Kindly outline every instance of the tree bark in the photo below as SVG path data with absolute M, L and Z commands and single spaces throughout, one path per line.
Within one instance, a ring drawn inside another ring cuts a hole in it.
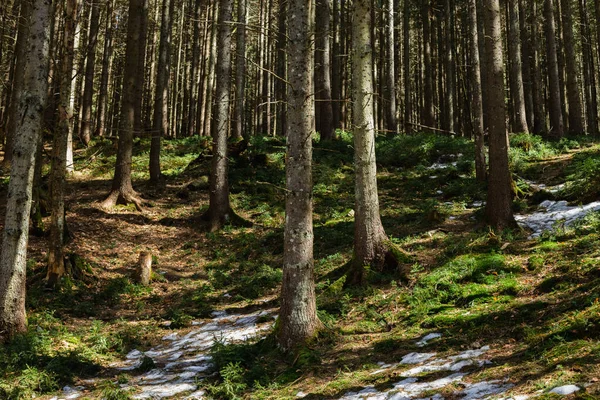
M 113 41 L 113 33 L 115 26 L 113 11 L 114 9 L 114 0 L 108 0 L 106 8 L 106 27 L 104 37 L 104 49 L 103 54 L 99 93 L 97 101 L 97 119 L 96 129 L 94 135 L 97 137 L 103 137 L 106 133 L 106 111 L 108 107 L 108 95 L 109 83 L 112 77 Z
M 61 79 L 58 112 L 58 125 L 54 135 L 52 154 L 52 160 L 50 176 L 50 194 L 51 216 L 48 258 L 47 285 L 54 288 L 65 274 L 64 253 L 64 236 L 66 227 L 64 194 L 67 169 L 67 146 L 69 133 L 72 129 L 73 110 L 71 101 L 72 77 L 74 58 L 74 45 L 76 30 L 77 8 L 78 4 L 77 0 L 66 0 L 64 9 L 63 38 L 61 69 L 60 75 Z
M 424 100 L 423 121 L 423 125 L 433 127 L 435 123 L 434 106 L 434 90 L 433 69 L 431 51 L 431 36 L 430 32 L 431 16 L 431 7 L 430 0 L 424 0 L 421 5 L 423 30 L 424 82 Z
M 161 179 L 160 158 L 162 136 L 163 137 L 168 134 L 169 128 L 169 112 L 168 108 L 171 48 L 171 38 L 174 8 L 175 0 L 163 0 L 162 7 L 161 26 L 158 59 L 153 124 L 150 153 L 150 182 L 155 185 L 160 183 Z
M 508 150 L 509 146 L 506 123 L 506 108 L 504 98 L 504 67 L 502 43 L 501 18 L 499 0 L 484 0 L 484 18 L 486 37 L 486 49 L 488 100 L 487 106 L 489 141 L 489 175 L 486 214 L 487 222 L 494 228 L 500 230 L 507 227 L 511 227 L 515 225 L 511 207 L 512 200 L 511 187 L 511 179 L 508 161 Z
M 453 4 L 451 0 L 445 0 L 445 14 L 444 18 L 445 28 L 445 55 L 444 59 L 445 77 L 445 83 L 444 100 L 445 110 L 442 128 L 450 132 L 454 132 L 454 95 L 455 87 L 454 82 L 455 76 L 454 51 L 453 28 L 454 30 L 453 17 Z
M 584 90 L 586 102 L 587 132 L 593 135 L 598 135 L 598 105 L 596 87 L 594 61 L 592 46 L 592 41 L 588 17 L 586 0 L 579 0 L 579 7 L 581 28 L 584 78 Z M 598 8 L 600 2 L 596 2 L 597 12 L 600 13 Z
M 235 127 L 233 137 L 238 140 L 245 138 L 244 119 L 244 113 L 246 76 L 246 29 L 247 17 L 246 0 L 238 0 L 237 20 L 238 22 L 236 42 L 236 90 L 235 117 L 234 115 Z
M 355 157 L 355 216 L 354 239 L 354 256 L 350 279 L 351 283 L 362 283 L 364 279 L 364 266 L 371 266 L 380 269 L 385 265 L 387 250 L 387 237 L 382 226 L 379 209 L 376 171 L 374 105 L 372 42 L 370 38 L 370 29 L 372 25 L 371 12 L 371 2 L 367 0 L 355 0 L 353 4 L 353 19 L 352 40 L 353 46 L 352 61 L 353 71 L 352 82 L 353 106 L 353 126 Z
M 476 0 L 469 0 L 469 4 L 470 46 L 470 54 L 471 60 L 470 71 L 470 75 L 472 98 L 472 115 L 473 135 L 475 139 L 475 156 L 476 178 L 479 182 L 485 182 L 487 177 L 484 137 L 483 105 L 479 53 L 479 38 L 477 26 L 477 9 Z
M 536 2 L 532 1 L 530 4 L 531 10 L 531 16 L 530 23 L 532 30 L 532 47 L 534 53 L 532 59 L 532 73 L 533 77 L 532 86 L 534 101 L 534 126 L 533 130 L 535 134 L 541 134 L 546 132 L 546 119 L 544 109 L 544 99 L 541 69 L 541 56 L 540 33 L 538 29 L 538 23 L 537 18 L 539 17 L 538 8 Z
M 550 134 L 556 137 L 562 137 L 564 134 L 564 128 L 562 114 L 561 95 L 559 75 L 559 70 L 557 54 L 556 35 L 556 29 L 554 15 L 554 9 L 553 0 L 544 0 L 545 29 L 547 57 L 547 64 L 549 81 L 548 94 L 550 102 Z
M 385 53 L 387 56 L 384 67 L 385 76 L 380 77 L 385 80 L 384 89 L 384 111 L 385 131 L 396 133 L 398 129 L 396 114 L 396 107 L 395 60 L 395 48 L 398 46 L 394 39 L 395 35 L 394 0 L 386 0 L 384 3 L 385 25 L 384 29 L 386 42 L 386 49 Z M 406 57 L 405 62 L 410 61 L 410 57 Z M 404 51 L 409 51 L 407 47 Z M 405 107 L 405 112 L 408 110 Z
M 6 215 L 0 259 L 0 342 L 11 340 L 15 335 L 26 330 L 25 292 L 26 288 L 26 259 L 33 180 L 36 148 L 41 136 L 44 109 L 46 105 L 47 96 L 49 57 L 50 18 L 51 0 L 35 0 L 32 5 L 29 33 L 30 40 L 27 46 L 23 77 L 23 86 L 26 90 L 20 98 L 17 127 L 14 146 L 14 154 L 7 196 Z
M 92 109 L 93 103 L 94 81 L 96 54 L 96 45 L 98 37 L 100 8 L 98 2 L 94 1 L 91 5 L 92 8 L 91 15 L 90 29 L 88 34 L 87 59 L 85 70 L 85 81 L 84 92 L 82 102 L 82 109 L 80 138 L 84 145 L 88 146 L 91 140 L 92 128 Z
M 21 1 L 20 10 L 18 21 L 17 37 L 14 54 L 15 62 L 11 95 L 11 98 L 8 104 L 8 120 L 5 140 L 3 166 L 6 169 L 10 168 L 11 162 L 13 155 L 13 148 L 18 122 L 18 109 L 20 102 L 19 97 L 23 91 L 23 86 L 27 46 L 26 40 L 28 36 L 29 22 L 32 10 L 32 6 L 30 1 Z
M 584 124 L 583 109 L 580 95 L 581 91 L 578 81 L 579 72 L 576 51 L 576 43 L 573 30 L 573 22 L 571 0 L 561 0 L 563 16 L 563 30 L 565 57 L 568 109 L 568 131 L 572 134 L 583 134 L 585 131 Z
M 408 0 L 404 0 L 403 23 L 403 47 L 404 55 L 403 53 L 404 67 L 404 130 L 407 134 L 412 132 L 411 120 L 413 109 L 412 100 L 411 81 L 413 80 L 411 75 L 410 42 L 410 3 Z M 393 42 L 390 50 L 391 52 L 394 46 Z
M 313 84 L 312 79 L 313 71 L 312 18 L 312 0 L 288 0 L 289 27 L 288 40 L 288 59 L 287 63 L 289 75 L 287 142 L 286 185 L 287 189 L 284 240 L 284 254 L 283 277 L 279 322 L 278 345 L 285 351 L 290 351 L 295 347 L 301 345 L 313 336 L 319 327 L 319 322 L 317 317 L 314 281 L 312 202 L 312 135 L 314 131 L 314 99 L 311 95 Z
M 515 123 L 514 132 L 529 133 L 526 115 L 525 99 L 522 70 L 521 45 L 519 27 L 518 0 L 508 0 L 509 20 L 509 30 L 508 39 L 511 74 L 511 86 L 510 90 L 513 107 L 513 116 Z
M 119 202 L 128 203 L 134 203 L 138 210 L 142 210 L 141 201 L 133 188 L 131 177 L 133 141 L 135 119 L 140 115 L 136 113 L 140 92 L 138 88 L 143 86 L 144 75 L 139 73 L 139 61 L 142 30 L 142 17 L 145 0 L 129 0 L 129 17 L 127 29 L 127 36 L 124 73 L 123 77 L 121 114 L 119 128 L 119 133 L 117 157 L 111 191 L 101 205 L 106 208 L 110 208 Z
M 330 26 L 331 0 L 316 0 L 316 31 L 315 38 L 316 42 L 315 57 L 315 85 L 316 107 L 316 126 L 322 140 L 330 140 L 334 137 L 333 114 L 332 101 L 330 50 Z
M 211 232 L 222 228 L 225 224 L 230 223 L 234 216 L 230 206 L 228 174 L 229 164 L 227 156 L 227 143 L 229 128 L 230 93 L 231 81 L 231 52 L 232 24 L 232 0 L 219 0 L 218 26 L 217 41 L 216 86 L 213 136 L 213 151 L 210 178 L 210 199 L 209 208 L 206 212 L 205 217 L 208 221 Z

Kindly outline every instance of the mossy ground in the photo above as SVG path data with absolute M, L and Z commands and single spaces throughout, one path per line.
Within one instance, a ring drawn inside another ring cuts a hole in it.
M 370 375 L 378 362 L 397 362 L 407 352 L 418 351 L 414 340 L 433 331 L 444 335 L 430 345 L 434 351 L 451 353 L 478 345 L 491 345 L 493 365 L 472 375 L 472 379 L 510 379 L 518 393 L 530 393 L 565 383 L 588 384 L 586 395 L 600 397 L 600 216 L 593 214 L 571 229 L 560 229 L 533 241 L 522 231 L 491 232 L 482 221 L 482 211 L 471 204 L 485 199 L 485 189 L 474 180 L 472 143 L 465 139 L 426 135 L 378 139 L 379 186 L 382 221 L 391 241 L 407 255 L 408 273 L 369 271 L 365 287 L 346 287 L 342 268 L 352 257 L 353 223 L 353 177 L 351 136 L 343 131 L 335 143 L 314 143 L 314 192 L 315 262 L 319 315 L 325 326 L 319 337 L 290 357 L 277 351 L 273 337 L 254 343 L 214 347 L 213 354 L 219 375 L 203 384 L 216 398 L 291 399 L 301 390 L 311 398 L 335 398 L 354 388 L 394 382 L 395 374 Z M 209 168 L 201 138 L 166 141 L 162 161 L 167 186 L 157 190 L 146 184 L 149 141 L 136 140 L 134 156 L 134 186 L 148 202 L 144 214 L 124 205 L 107 212 L 98 206 L 109 190 L 115 151 L 109 140 L 76 152 L 76 174 L 70 179 L 67 218 L 73 238 L 67 249 L 77 255 L 83 274 L 79 279 L 65 279 L 59 291 L 45 292 L 43 285 L 46 237 L 30 238 L 28 298 L 29 332 L 0 350 L 0 398 L 21 399 L 47 394 L 90 377 L 100 377 L 89 398 L 125 399 L 130 395 L 117 389 L 129 376 L 108 366 L 133 348 L 148 349 L 171 329 L 185 330 L 193 319 L 205 318 L 214 309 L 254 307 L 264 300 L 276 305 L 281 276 L 285 190 L 285 144 L 277 138 L 258 137 L 243 155 L 232 160 L 230 177 L 233 209 L 254 225 L 250 227 L 229 227 L 212 234 L 198 229 L 198 219 L 208 202 L 206 174 Z M 515 209 L 527 209 L 534 206 L 540 195 L 526 184 L 526 180 L 552 184 L 568 181 L 563 195 L 577 203 L 599 198 L 598 171 L 600 147 L 587 137 L 550 143 L 528 135 L 514 136 L 511 161 L 519 189 Z M 140 251 L 151 251 L 154 256 L 154 282 L 150 288 L 133 284 L 130 278 Z M 457 164 L 444 169 L 432 170 L 427 167 L 440 160 Z

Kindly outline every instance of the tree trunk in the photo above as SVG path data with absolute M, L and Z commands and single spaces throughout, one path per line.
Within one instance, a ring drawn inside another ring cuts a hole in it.
M 97 101 L 97 120 L 96 129 L 94 135 L 97 137 L 101 137 L 105 135 L 106 123 L 106 110 L 108 107 L 108 93 L 109 83 L 111 79 L 113 51 L 113 31 L 115 27 L 114 22 L 113 9 L 114 11 L 114 0 L 110 0 L 107 2 L 106 21 L 106 28 L 104 36 L 104 47 L 102 63 L 102 69 L 100 83 L 99 93 Z
M 355 159 L 355 217 L 354 240 L 354 256 L 350 279 L 351 283 L 362 283 L 364 279 L 364 266 L 370 266 L 381 269 L 385 264 L 388 251 L 387 238 L 380 220 L 376 172 L 374 112 L 373 108 L 374 102 L 372 44 L 370 37 L 370 30 L 372 22 L 370 8 L 372 3 L 368 0 L 354 0 L 352 39 L 353 47 L 352 60 L 353 72 L 352 81 L 353 105 L 353 124 Z
M 287 114 L 286 97 L 287 92 L 286 75 L 286 68 L 287 24 L 287 2 L 282 0 L 279 4 L 278 17 L 278 27 L 276 51 L 277 74 L 280 79 L 277 79 L 275 85 L 276 99 L 278 104 L 277 121 L 277 134 L 281 136 L 285 135 L 287 123 L 286 112 Z
M 484 15 L 486 38 L 487 84 L 489 92 L 486 106 L 488 115 L 489 149 L 489 172 L 488 191 L 486 209 L 487 222 L 494 228 L 500 230 L 507 227 L 512 227 L 515 223 L 511 207 L 512 200 L 511 193 L 511 179 L 508 162 L 508 139 L 506 123 L 506 110 L 504 98 L 504 69 L 501 26 L 501 18 L 499 0 L 485 0 Z
M 530 2 L 531 12 L 531 18 L 529 22 L 532 29 L 532 46 L 533 50 L 532 65 L 532 86 L 534 101 L 534 133 L 539 135 L 546 132 L 546 121 L 544 109 L 544 98 L 541 69 L 541 56 L 540 33 L 538 27 L 538 23 L 537 19 L 539 15 L 537 5 L 535 1 Z
M 578 80 L 579 72 L 576 51 L 576 43 L 573 30 L 573 22 L 571 0 L 561 0 L 563 16 L 563 29 L 565 56 L 568 108 L 568 116 L 569 120 L 568 127 L 569 133 L 574 134 L 583 134 L 585 130 L 584 126 L 583 109 L 580 96 L 581 92 Z
M 91 16 L 90 28 L 88 36 L 87 57 L 87 61 L 85 71 L 85 84 L 82 105 L 81 127 L 80 138 L 84 145 L 88 146 L 91 140 L 92 128 L 92 112 L 94 85 L 94 80 L 96 53 L 96 45 L 98 37 L 100 7 L 97 2 L 92 2 L 91 7 L 92 7 Z
M 584 91 L 586 100 L 587 128 L 587 132 L 593 135 L 598 135 L 598 109 L 596 87 L 594 61 L 593 57 L 591 33 L 590 31 L 587 10 L 587 5 L 585 0 L 579 0 L 579 7 L 581 27 L 583 62 L 584 81 L 585 85 Z M 596 2 L 597 7 L 600 5 L 600 2 Z M 597 8 L 597 12 L 600 12 Z
M 119 128 L 118 150 L 111 192 L 102 204 L 106 209 L 114 206 L 117 202 L 134 203 L 138 210 L 142 210 L 141 201 L 133 188 L 131 178 L 133 140 L 135 120 L 138 115 L 135 111 L 138 104 L 139 86 L 143 87 L 143 81 L 144 75 L 139 73 L 139 61 L 142 30 L 142 17 L 145 0 L 129 0 L 129 16 L 127 32 L 124 75 L 123 76 L 121 114 Z
M 559 75 L 559 69 L 557 56 L 556 35 L 556 29 L 555 25 L 553 0 L 544 0 L 545 30 L 547 54 L 547 64 L 549 80 L 548 94 L 550 102 L 550 121 L 551 125 L 550 134 L 556 137 L 562 137 L 564 134 L 564 128 L 562 114 L 561 95 Z
M 442 129 L 446 130 L 450 132 L 454 132 L 454 82 L 455 76 L 454 53 L 454 43 L 452 30 L 454 29 L 453 18 L 453 5 L 451 0 L 445 0 L 445 15 L 444 19 L 445 27 L 445 55 L 444 59 L 445 77 L 445 81 L 444 102 L 445 110 Z
M 479 38 L 477 26 L 477 11 L 476 0 L 469 0 L 470 49 L 471 64 L 470 67 L 470 75 L 472 98 L 472 113 L 473 135 L 475 139 L 475 156 L 476 178 L 479 182 L 485 182 L 487 177 L 484 138 L 484 125 L 483 116 L 482 89 L 479 54 Z
M 47 280 L 48 286 L 53 287 L 57 285 L 61 277 L 65 275 L 64 254 L 64 237 L 66 225 L 64 196 L 67 162 L 66 158 L 68 137 L 72 128 L 71 121 L 73 117 L 73 110 L 71 101 L 72 77 L 74 58 L 74 43 L 76 32 L 77 0 L 66 0 L 64 10 L 64 20 L 61 70 L 60 74 L 61 78 L 58 115 L 58 125 L 54 135 L 52 154 L 52 162 L 50 176 L 50 189 L 51 218 L 49 244 Z
M 240 140 L 245 137 L 244 120 L 244 113 L 246 76 L 246 27 L 247 19 L 246 0 L 238 0 L 237 20 L 238 22 L 236 42 L 236 90 L 235 117 L 234 115 L 235 127 L 233 136 L 236 140 Z
M 33 180 L 36 148 L 41 136 L 44 109 L 46 105 L 47 96 L 49 57 L 50 18 L 51 0 L 35 0 L 32 5 L 29 32 L 30 41 L 27 46 L 23 75 L 23 94 L 20 99 L 11 173 L 8 189 L 5 221 L 0 259 L 0 342 L 11 340 L 15 335 L 26 330 L 25 292 L 26 288 L 26 259 Z
M 522 45 L 522 65 L 523 85 L 525 98 L 526 120 L 530 131 L 532 131 L 534 127 L 534 102 L 533 98 L 532 65 L 533 52 L 531 40 L 531 34 L 532 28 L 527 22 L 525 10 L 523 6 L 523 0 L 518 0 L 520 36 Z
M 13 148 L 18 122 L 18 108 L 20 104 L 19 97 L 23 91 L 23 87 L 25 64 L 27 56 L 27 45 L 26 41 L 28 36 L 29 22 L 32 10 L 32 6 L 30 1 L 21 1 L 20 11 L 18 19 L 18 23 L 17 38 L 15 46 L 14 55 L 15 60 L 11 96 L 8 106 L 8 121 L 5 140 L 3 166 L 6 169 L 10 168 L 11 162 L 13 155 Z
M 161 26 L 159 47 L 154 110 L 153 124 L 150 153 L 150 182 L 155 185 L 159 183 L 161 179 L 160 159 L 161 143 L 162 138 L 169 132 L 169 113 L 168 109 L 169 89 L 170 67 L 171 37 L 173 17 L 175 0 L 163 0 L 162 7 Z
M 319 322 L 317 317 L 314 281 L 312 203 L 312 143 L 311 139 L 314 131 L 314 103 L 311 93 L 313 89 L 312 81 L 313 69 L 312 22 L 312 0 L 292 0 L 288 0 L 289 27 L 288 40 L 288 66 L 289 80 L 287 144 L 286 185 L 287 189 L 284 240 L 284 254 L 283 277 L 279 323 L 278 344 L 285 351 L 289 351 L 310 339 L 319 327 Z
M 511 74 L 511 87 L 510 89 L 513 106 L 513 116 L 515 123 L 514 127 L 515 132 L 529 133 L 526 115 L 525 100 L 522 71 L 521 48 L 519 27 L 518 0 L 508 0 L 509 20 L 509 32 L 508 37 Z
M 388 0 L 384 1 L 385 27 L 381 30 L 385 32 L 386 47 L 386 51 L 381 53 L 387 56 L 383 70 L 385 75 L 380 78 L 385 81 L 384 88 L 384 112 L 385 130 L 393 133 L 397 132 L 396 104 L 395 63 L 395 48 L 398 46 L 394 39 L 395 35 L 394 0 Z M 408 52 L 408 47 L 404 49 Z M 404 60 L 409 61 L 409 57 Z
M 433 69 L 431 51 L 431 36 L 430 32 L 431 16 L 431 7 L 430 0 L 424 0 L 421 7 L 422 13 L 423 32 L 424 80 L 424 100 L 423 121 L 423 125 L 430 127 L 434 127 L 435 122 L 434 109 L 434 88 Z
M 316 18 L 315 81 L 316 113 L 316 127 L 323 140 L 332 140 L 334 136 L 332 100 L 330 50 L 330 26 L 331 0 L 316 0 Z
M 227 156 L 227 143 L 229 128 L 230 93 L 231 81 L 231 57 L 232 19 L 232 0 L 219 0 L 218 26 L 217 43 L 216 84 L 213 138 L 213 151 L 210 178 L 210 199 L 209 208 L 206 212 L 205 217 L 208 221 L 211 232 L 222 228 L 225 224 L 230 223 L 234 216 L 230 207 L 228 174 L 229 162 Z
M 404 64 L 404 130 L 407 134 L 412 132 L 411 118 L 413 110 L 411 95 L 412 97 L 411 84 L 412 78 L 411 71 L 410 48 L 410 4 L 409 0 L 404 0 L 403 31 L 403 47 L 404 55 L 403 53 Z M 392 42 L 390 52 L 396 46 Z

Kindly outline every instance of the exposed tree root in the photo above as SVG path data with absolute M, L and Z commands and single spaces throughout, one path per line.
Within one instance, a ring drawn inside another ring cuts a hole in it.
M 245 219 L 234 212 L 232 208 L 229 208 L 228 211 L 219 215 L 210 208 L 199 218 L 206 224 L 206 230 L 209 232 L 215 232 L 223 228 L 224 226 L 229 225 L 236 227 L 251 227 L 253 226 L 252 222 Z
M 109 209 L 113 208 L 116 204 L 121 204 L 125 205 L 133 203 L 139 212 L 144 212 L 143 203 L 145 202 L 134 192 L 125 192 L 118 190 L 112 190 L 106 199 L 101 203 L 101 207 L 105 209 Z
M 383 273 L 387 273 L 395 275 L 401 280 L 406 282 L 409 280 L 410 268 L 413 262 L 412 257 L 388 240 L 385 240 L 378 248 L 375 257 L 368 265 L 354 258 L 346 264 L 347 272 L 346 286 L 359 286 L 365 283 L 367 265 L 371 269 Z

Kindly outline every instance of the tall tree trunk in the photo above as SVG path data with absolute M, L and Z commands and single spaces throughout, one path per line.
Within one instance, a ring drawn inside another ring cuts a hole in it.
M 64 238 L 66 227 L 64 193 L 67 168 L 67 163 L 66 159 L 68 136 L 72 128 L 73 109 L 71 101 L 72 77 L 74 58 L 74 43 L 76 31 L 77 8 L 78 4 L 77 0 L 66 0 L 64 9 L 64 20 L 61 68 L 61 78 L 58 117 L 58 125 L 54 135 L 52 154 L 52 161 L 50 177 L 50 189 L 51 218 L 49 244 L 47 279 L 48 286 L 53 287 L 57 285 L 62 276 L 66 274 L 64 262 Z
M 523 0 L 518 0 L 519 14 L 519 23 L 520 35 L 522 46 L 522 66 L 523 84 L 525 100 L 526 118 L 529 129 L 531 132 L 534 127 L 534 102 L 533 98 L 532 65 L 533 52 L 531 38 L 531 26 L 527 23 L 526 12 L 523 6 Z
M 445 27 L 445 56 L 444 60 L 445 74 L 445 81 L 444 102 L 445 108 L 443 129 L 454 133 L 454 94 L 455 88 L 454 83 L 455 75 L 454 52 L 454 45 L 453 34 L 452 32 L 454 28 L 453 19 L 454 8 L 451 0 L 445 0 L 445 15 L 444 19 Z
M 236 78 L 235 117 L 234 115 L 235 127 L 233 136 L 236 140 L 240 140 L 245 137 L 244 120 L 244 113 L 246 76 L 246 31 L 247 17 L 246 0 L 238 0 L 237 20 L 238 24 L 236 42 Z
M 483 105 L 479 53 L 479 38 L 477 26 L 477 9 L 476 0 L 469 0 L 470 52 L 471 63 L 470 68 L 470 75 L 472 98 L 472 113 L 473 135 L 475 139 L 475 157 L 476 179 L 481 182 L 485 182 L 487 177 L 484 137 Z
M 581 92 L 578 80 L 579 72 L 576 51 L 576 43 L 573 30 L 573 22 L 571 0 L 561 0 L 563 16 L 563 29 L 565 56 L 568 108 L 568 119 L 569 117 L 568 129 L 571 134 L 580 134 L 585 133 L 583 113 L 583 109 L 580 96 Z
M 381 29 L 385 34 L 386 51 L 381 50 L 386 59 L 383 68 L 385 75 L 380 78 L 385 81 L 384 88 L 384 113 L 385 129 L 389 132 L 397 132 L 396 104 L 395 63 L 395 49 L 397 45 L 394 39 L 395 35 L 394 0 L 385 0 L 383 10 L 385 14 L 385 27 Z M 405 62 L 410 58 L 408 57 Z
M 32 6 L 30 1 L 20 1 L 21 5 L 18 20 L 17 40 L 16 41 L 14 55 L 15 60 L 11 96 L 8 106 L 8 121 L 5 140 L 3 166 L 6 169 L 10 168 L 11 162 L 13 155 L 13 148 L 18 122 L 18 109 L 20 102 L 19 97 L 23 91 L 23 86 L 25 66 L 25 61 L 27 57 L 27 45 L 26 41 L 28 36 L 29 22 L 32 10 Z
M 143 118 L 144 79 L 146 72 L 146 49 L 148 30 L 148 11 L 149 0 L 142 0 L 139 12 L 141 13 L 135 18 L 139 20 L 140 29 L 138 47 L 138 54 L 136 57 L 138 74 L 140 75 L 139 84 L 135 86 L 134 115 L 134 136 L 138 137 L 142 135 L 144 129 Z
M 162 137 L 168 134 L 169 128 L 169 112 L 168 108 L 171 48 L 171 37 L 175 0 L 163 0 L 162 7 L 161 26 L 159 47 L 154 112 L 153 124 L 150 153 L 150 181 L 155 185 L 159 183 L 161 179 L 160 159 L 161 143 Z
M 137 116 L 136 109 L 139 104 L 139 86 L 143 87 L 144 74 L 139 74 L 139 66 L 140 46 L 142 42 L 142 24 L 144 3 L 148 0 L 129 0 L 129 16 L 127 32 L 124 75 L 123 76 L 121 113 L 119 128 L 118 148 L 115 169 L 111 191 L 102 204 L 106 209 L 114 206 L 117 202 L 134 203 L 138 210 L 142 209 L 141 201 L 133 188 L 131 177 L 133 140 L 135 121 Z
M 511 207 L 512 200 L 511 187 L 511 178 L 508 161 L 508 150 L 509 146 L 506 123 L 506 110 L 504 98 L 504 67 L 502 43 L 501 18 L 499 0 L 484 0 L 484 17 L 486 40 L 487 84 L 489 90 L 486 108 L 488 116 L 489 148 L 489 172 L 488 191 L 486 209 L 486 217 L 489 224 L 494 228 L 500 230 L 504 228 L 513 226 L 515 223 Z
M 412 129 L 411 118 L 413 110 L 412 103 L 412 98 L 411 83 L 412 79 L 410 53 L 410 4 L 409 0 L 404 0 L 403 21 L 403 44 L 404 78 L 404 129 L 405 133 L 411 133 Z M 396 47 L 392 42 L 391 47 Z
M 533 0 L 530 4 L 531 10 L 531 18 L 529 22 L 532 30 L 532 46 L 533 50 L 532 63 L 532 86 L 534 101 L 534 126 L 533 130 L 535 134 L 541 134 L 546 132 L 546 119 L 544 109 L 544 100 L 541 65 L 541 52 L 540 35 L 537 18 L 539 17 L 537 3 Z
M 311 95 L 313 88 L 312 76 L 313 72 L 312 19 L 312 0 L 288 0 L 289 25 L 288 42 L 288 67 L 290 88 L 288 100 L 287 151 L 286 176 L 287 187 L 285 228 L 284 235 L 284 254 L 283 277 L 279 323 L 278 344 L 285 351 L 289 351 L 305 342 L 314 335 L 319 326 L 316 309 L 314 278 L 312 205 L 312 143 L 311 139 L 314 131 L 314 102 Z
M 103 54 L 99 93 L 97 101 L 97 108 L 96 129 L 94 135 L 97 137 L 101 137 L 105 135 L 106 125 L 106 111 L 108 107 L 108 101 L 109 83 L 112 77 L 112 71 L 113 45 L 113 32 L 115 28 L 115 21 L 113 13 L 114 7 L 114 0 L 110 0 L 107 2 L 106 21 L 106 27 L 104 37 L 104 49 Z
M 341 61 L 340 63 L 341 54 L 340 33 L 341 35 L 340 18 L 340 2 L 336 0 L 333 1 L 332 14 L 332 37 L 333 39 L 331 63 L 332 105 L 332 110 L 333 126 L 334 130 L 340 127 L 341 115 L 341 88 L 342 80 L 340 75 Z
M 90 29 L 88 34 L 87 61 L 85 71 L 85 84 L 82 105 L 81 127 L 80 138 L 84 145 L 88 146 L 91 140 L 92 126 L 92 112 L 94 85 L 94 80 L 96 53 L 96 45 L 98 37 L 99 23 L 100 7 L 97 2 L 92 2 L 91 7 L 92 7 L 91 16 Z
M 26 288 L 26 261 L 32 191 L 36 148 L 41 136 L 44 109 L 46 105 L 47 96 L 49 57 L 50 18 L 51 0 L 35 0 L 32 4 L 29 32 L 30 41 L 27 46 L 26 58 L 24 63 L 23 84 L 24 91 L 20 99 L 16 132 L 10 180 L 8 186 L 5 223 L 2 238 L 2 251 L 0 257 L 0 342 L 11 340 L 15 335 L 26 330 L 25 292 Z
M 557 55 L 556 34 L 556 29 L 555 25 L 553 0 L 544 0 L 545 31 L 547 52 L 547 64 L 549 81 L 548 94 L 550 102 L 550 121 L 551 125 L 550 132 L 553 136 L 560 137 L 564 136 L 564 128 L 562 114 L 561 96 L 558 61 Z
M 278 18 L 277 40 L 276 51 L 276 65 L 278 78 L 275 84 L 276 99 L 278 104 L 277 121 L 277 135 L 284 136 L 286 131 L 287 122 L 286 113 L 287 115 L 286 96 L 287 92 L 286 75 L 286 58 L 287 54 L 286 50 L 287 42 L 287 1 L 282 1 L 279 3 Z
M 515 132 L 529 133 L 526 115 L 525 98 L 524 91 L 522 70 L 521 49 L 519 26 L 519 17 L 517 0 L 508 0 L 509 20 L 509 32 L 508 37 L 511 74 L 511 87 L 510 89 L 514 115 L 513 117 L 515 122 L 514 128 Z
M 587 132 L 593 135 L 598 135 L 598 105 L 596 87 L 594 61 L 592 47 L 592 41 L 588 17 L 586 0 L 579 0 L 579 7 L 581 28 L 584 78 L 584 90 L 586 102 L 587 128 Z M 597 7 L 600 2 L 596 2 Z
M 353 18 L 352 41 L 353 45 L 352 62 L 353 71 L 352 82 L 353 106 L 353 124 L 355 159 L 355 216 L 354 239 L 354 256 L 350 279 L 351 283 L 362 283 L 364 278 L 364 266 L 372 266 L 380 270 L 386 263 L 386 256 L 389 252 L 388 245 L 388 240 L 382 225 L 379 210 L 376 170 L 375 143 L 374 98 L 373 75 L 372 42 L 370 38 L 370 30 L 372 23 L 370 8 L 372 3 L 368 0 L 354 0 L 353 7 Z
M 424 81 L 424 98 L 423 125 L 430 127 L 434 127 L 435 122 L 434 107 L 434 87 L 433 70 L 431 50 L 431 36 L 430 32 L 431 20 L 431 0 L 424 0 L 421 5 L 422 15 L 423 31 Z
M 315 40 L 316 44 L 315 55 L 315 81 L 316 113 L 316 129 L 320 133 L 323 140 L 331 140 L 334 135 L 331 82 L 330 43 L 331 0 L 316 0 L 316 34 Z
M 213 151 L 210 178 L 210 199 L 209 208 L 204 216 L 208 220 L 210 232 L 220 229 L 235 217 L 230 207 L 228 174 L 229 164 L 227 156 L 227 145 L 229 121 L 231 73 L 232 4 L 233 0 L 219 0 L 217 45 L 216 84 L 213 136 Z

